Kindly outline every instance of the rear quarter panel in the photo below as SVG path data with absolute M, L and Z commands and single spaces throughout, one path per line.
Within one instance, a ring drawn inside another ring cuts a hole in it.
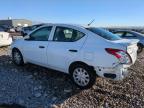
M 113 67 L 117 65 L 118 63 L 118 59 L 116 58 L 112 55 L 108 54 L 105 50 L 105 48 L 111 48 L 120 49 L 124 49 L 124 47 L 120 45 L 116 44 L 115 44 L 100 37 L 96 35 L 90 34 L 89 34 L 86 41 L 83 46 L 78 55 L 79 55 L 81 56 L 77 56 L 74 60 L 73 58 L 73 61 L 71 61 L 69 65 L 73 62 L 75 61 L 81 61 L 91 66 L 95 67 L 99 66 L 100 67 Z

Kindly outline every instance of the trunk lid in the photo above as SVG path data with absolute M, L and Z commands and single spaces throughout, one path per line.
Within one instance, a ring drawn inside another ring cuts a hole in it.
M 126 48 L 127 53 L 129 54 L 132 60 L 132 63 L 136 63 L 135 62 L 137 58 L 137 49 L 138 51 L 137 43 L 140 41 L 136 39 L 130 39 L 132 40 L 126 39 L 120 39 L 122 40 L 117 40 L 112 42 L 125 46 Z
M 112 42 L 120 44 L 126 46 L 127 46 L 135 44 L 136 44 L 140 41 L 137 39 L 121 39 L 119 40 L 114 41 Z

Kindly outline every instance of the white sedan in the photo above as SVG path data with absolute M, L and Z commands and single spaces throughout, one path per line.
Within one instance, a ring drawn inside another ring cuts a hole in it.
M 33 31 L 23 39 L 18 40 L 13 43 L 11 49 L 12 47 L 12 56 L 13 62 L 17 65 L 22 65 L 29 62 L 35 64 L 49 68 L 64 72 L 70 75 L 75 84 L 81 88 L 89 88 L 95 83 L 96 77 L 100 77 L 109 78 L 115 80 L 121 80 L 127 76 L 127 68 L 134 64 L 136 60 L 137 56 L 137 44 L 138 40 L 132 40 L 122 39 L 116 35 L 102 29 L 93 27 L 85 27 L 77 25 L 63 24 L 48 24 L 43 26 L 42 26 Z
M 4 46 L 11 45 L 12 41 L 12 38 L 9 33 L 5 32 L 0 32 L 0 47 Z

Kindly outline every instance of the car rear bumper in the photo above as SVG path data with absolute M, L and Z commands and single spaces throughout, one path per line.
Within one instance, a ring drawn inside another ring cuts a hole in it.
M 123 80 L 124 78 L 128 76 L 128 67 L 130 67 L 130 65 L 119 65 L 115 67 L 96 67 L 95 69 L 96 73 L 99 77 L 108 78 L 114 80 Z

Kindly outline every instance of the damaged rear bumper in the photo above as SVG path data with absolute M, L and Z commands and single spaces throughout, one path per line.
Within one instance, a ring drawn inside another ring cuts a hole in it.
M 130 65 L 119 65 L 115 67 L 97 67 L 95 68 L 96 74 L 100 77 L 109 78 L 113 80 L 122 80 L 126 77 L 128 76 L 128 67 L 130 67 Z

